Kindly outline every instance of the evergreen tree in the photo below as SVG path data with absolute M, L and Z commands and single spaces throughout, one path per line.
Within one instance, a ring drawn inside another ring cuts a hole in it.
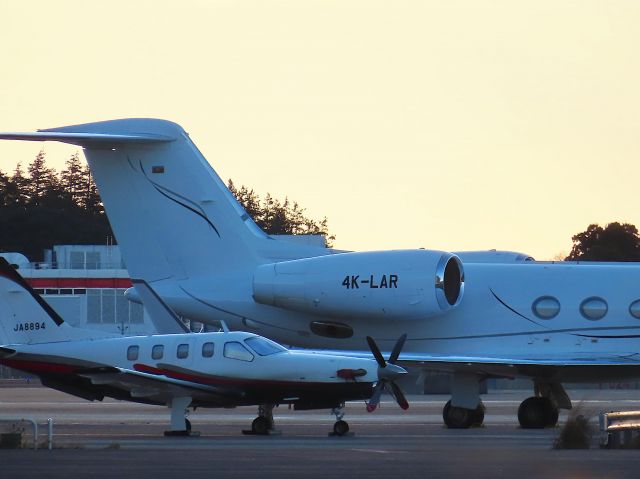
M 87 213 L 94 214 L 104 214 L 104 210 L 98 190 L 87 164 L 83 170 L 83 175 L 81 199 L 81 205 Z
M 12 197 L 11 198 L 13 204 L 17 206 L 26 206 L 28 199 L 27 191 L 28 189 L 28 183 L 29 179 L 25 177 L 21 165 L 21 163 L 17 163 L 16 167 L 11 178 Z
M 32 206 L 36 206 L 40 205 L 42 200 L 46 193 L 53 189 L 57 188 L 59 182 L 55 170 L 46 166 L 45 161 L 45 153 L 42 149 L 33 161 L 29 165 L 27 170 L 29 175 L 28 182 L 26 182 L 26 194 L 28 198 L 28 205 Z
M 13 184 L 11 180 L 8 176 L 1 172 L 0 173 L 0 207 L 6 207 L 13 204 L 12 196 L 16 195 L 10 190 L 13 190 Z
M 295 235 L 324 235 L 326 244 L 329 248 L 336 236 L 328 234 L 328 221 L 326 217 L 319 222 L 304 216 L 304 209 L 299 206 L 297 202 L 291 202 L 287 197 L 281 202 L 267 193 L 263 201 L 254 191 L 243 186 L 237 190 L 232 180 L 228 180 L 228 188 L 257 224 L 268 234 Z
M 61 185 L 70 196 L 73 201 L 78 205 L 82 205 L 82 200 L 85 189 L 84 185 L 86 173 L 83 169 L 82 163 L 79 157 L 79 153 L 75 152 L 65 163 L 66 167 L 60 174 Z
M 253 189 L 250 190 L 244 185 L 238 190 L 231 179 L 228 182 L 228 188 L 245 210 L 257 224 L 261 219 L 263 212 L 261 208 L 261 201 L 259 195 L 256 194 Z

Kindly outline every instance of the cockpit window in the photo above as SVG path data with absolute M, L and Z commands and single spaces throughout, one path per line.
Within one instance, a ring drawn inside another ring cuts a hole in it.
M 285 352 L 288 350 L 279 344 L 265 338 L 256 336 L 246 339 L 245 342 L 250 348 L 258 354 L 262 356 L 266 356 L 279 353 Z
M 254 358 L 254 355 L 242 344 L 238 342 L 227 342 L 224 346 L 224 357 L 234 359 L 251 362 Z

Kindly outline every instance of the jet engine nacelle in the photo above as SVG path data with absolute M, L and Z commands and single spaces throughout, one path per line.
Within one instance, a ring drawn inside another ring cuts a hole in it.
M 296 311 L 340 318 L 350 317 L 372 319 L 415 320 L 438 315 L 449 310 L 460 302 L 463 294 L 464 278 L 462 263 L 457 256 L 447 252 L 427 250 L 399 250 L 392 251 L 343 253 L 261 265 L 255 270 L 253 284 L 253 297 L 256 302 Z

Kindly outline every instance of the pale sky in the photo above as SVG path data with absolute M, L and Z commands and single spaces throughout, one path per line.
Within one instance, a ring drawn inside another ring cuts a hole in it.
M 175 121 L 183 126 L 222 178 L 252 187 L 259 193 L 295 199 L 315 218 L 327 217 L 338 248 L 361 250 L 422 247 L 447 250 L 499 248 L 526 252 L 539 259 L 550 259 L 571 249 L 571 237 L 592 223 L 629 222 L 640 226 L 640 200 L 636 199 L 640 165 L 640 1 L 416 1 L 335 0 L 228 1 L 57 1 L 0 0 L 0 131 L 25 131 L 122 117 L 156 117 Z M 0 170 L 10 173 L 18 160 L 26 167 L 43 145 L 36 143 L 0 142 Z M 48 163 L 59 170 L 76 148 L 45 143 Z

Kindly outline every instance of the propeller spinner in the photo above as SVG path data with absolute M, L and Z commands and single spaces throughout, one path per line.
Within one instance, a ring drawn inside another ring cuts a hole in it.
M 405 369 L 395 364 L 399 356 L 407 336 L 403 334 L 396 343 L 387 362 L 386 362 L 377 345 L 372 337 L 367 336 L 367 342 L 372 353 L 378 364 L 378 379 L 372 395 L 367 405 L 367 411 L 372 412 L 377 408 L 383 391 L 389 386 L 390 390 L 388 391 L 394 398 L 400 407 L 404 410 L 408 409 L 409 405 L 404 395 L 399 386 L 395 383 L 394 379 L 407 373 Z

